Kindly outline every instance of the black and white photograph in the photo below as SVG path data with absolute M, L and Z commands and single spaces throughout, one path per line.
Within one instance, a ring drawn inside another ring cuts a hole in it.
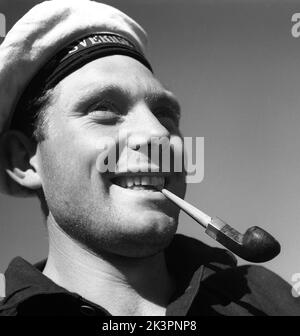
M 93 0 L 0 0 L 0 316 L 58 316 L 97 317 L 99 334 L 122 332 L 133 334 L 161 331 L 200 333 L 199 317 L 211 316 L 300 316 L 300 0 Z M 122 323 L 114 317 L 130 317 L 130 323 Z M 148 317 L 144 324 L 136 317 Z

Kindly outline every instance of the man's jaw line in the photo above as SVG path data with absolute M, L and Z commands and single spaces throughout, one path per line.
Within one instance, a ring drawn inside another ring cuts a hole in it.
M 104 252 L 104 257 L 94 252 L 73 238 L 63 230 L 55 220 L 51 214 L 48 215 L 53 219 L 51 219 L 47 222 L 49 238 L 49 253 L 47 263 L 43 273 L 48 277 L 53 279 L 53 273 L 57 273 L 54 278 L 59 278 L 60 269 L 70 270 L 72 274 L 75 268 L 78 271 L 76 275 L 92 275 L 101 279 L 122 283 L 126 283 L 131 273 L 134 275 L 137 268 L 147 269 L 147 264 L 151 264 L 157 260 L 164 258 L 164 252 L 163 250 L 145 257 L 130 257 L 108 253 Z

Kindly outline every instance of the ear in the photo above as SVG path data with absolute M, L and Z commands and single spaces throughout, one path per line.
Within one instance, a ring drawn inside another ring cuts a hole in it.
M 25 135 L 18 131 L 8 131 L 3 137 L 1 145 L 2 147 L 2 152 L 5 157 L 3 158 L 6 163 L 6 171 L 9 176 L 14 181 L 20 186 L 24 188 L 29 192 L 33 192 L 42 187 L 40 176 L 38 172 L 39 170 L 37 156 L 37 147 L 35 142 L 31 140 Z

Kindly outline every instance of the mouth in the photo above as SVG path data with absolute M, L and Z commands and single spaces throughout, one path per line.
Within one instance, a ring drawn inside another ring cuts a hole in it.
M 167 186 L 169 183 L 169 176 L 160 175 L 149 175 L 145 174 L 145 175 L 136 174 L 134 175 L 126 175 L 113 177 L 111 180 L 112 183 L 122 188 L 130 190 L 139 191 L 149 191 L 156 192 Z

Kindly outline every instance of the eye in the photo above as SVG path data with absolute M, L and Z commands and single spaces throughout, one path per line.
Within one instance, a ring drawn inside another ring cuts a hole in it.
M 114 103 L 108 100 L 103 100 L 99 102 L 96 102 L 98 103 L 92 105 L 89 109 L 88 115 L 93 118 L 97 121 L 101 123 L 105 123 L 109 124 L 110 123 L 114 123 L 120 120 L 121 116 L 117 107 Z

